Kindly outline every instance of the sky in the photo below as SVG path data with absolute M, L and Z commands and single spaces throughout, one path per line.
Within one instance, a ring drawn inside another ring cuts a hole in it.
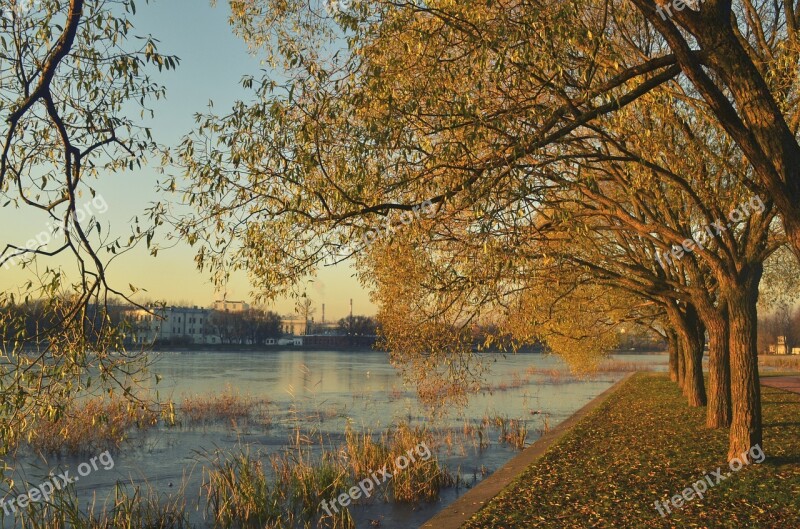
M 240 86 L 242 75 L 257 75 L 262 68 L 258 57 L 250 55 L 244 42 L 233 34 L 229 25 L 227 2 L 221 0 L 215 8 L 206 0 L 156 0 L 149 3 L 136 2 L 137 12 L 133 19 L 137 35 L 151 35 L 160 41 L 159 52 L 179 56 L 181 63 L 177 70 L 153 75 L 155 80 L 167 88 L 167 98 L 152 105 L 157 113 L 151 124 L 156 141 L 165 145 L 175 145 L 194 126 L 194 113 L 205 111 L 212 100 L 216 111 L 223 112 L 237 99 L 248 97 Z M 143 291 L 135 297 L 174 302 L 185 301 L 193 305 L 208 306 L 215 299 L 221 299 L 223 292 L 215 292 L 208 273 L 198 272 L 193 261 L 194 250 L 183 242 L 173 248 L 162 250 L 154 259 L 143 246 L 113 261 L 108 271 L 113 284 L 121 290 L 127 290 L 129 283 Z M 140 170 L 101 176 L 94 185 L 99 198 L 84 197 L 83 208 L 94 215 L 115 235 L 127 235 L 134 217 L 144 218 L 146 208 L 161 198 L 156 189 L 157 180 L 164 178 L 153 164 Z M 354 313 L 372 315 L 376 310 L 348 264 L 323 269 L 305 289 L 317 308 L 316 318 L 321 318 L 321 304 L 326 304 L 326 320 L 334 320 L 349 314 L 349 299 L 353 299 Z M 5 207 L 0 209 L 0 243 L 21 245 L 49 231 L 46 218 L 24 210 Z M 16 289 L 32 275 L 17 265 L 6 268 L 0 267 L 0 287 L 7 291 Z M 245 273 L 233 277 L 227 286 L 227 298 L 233 300 L 251 300 L 251 288 Z M 284 314 L 293 313 L 294 301 L 283 299 L 270 308 Z

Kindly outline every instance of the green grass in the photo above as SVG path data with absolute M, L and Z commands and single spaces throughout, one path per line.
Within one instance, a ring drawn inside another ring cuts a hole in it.
M 654 508 L 655 500 L 666 500 L 720 467 L 729 472 L 725 459 L 728 440 L 728 430 L 709 430 L 704 427 L 705 409 L 689 409 L 677 386 L 664 376 L 639 374 L 635 376 L 556 444 L 465 525 L 468 529 L 541 528 L 644 528 L 787 528 L 800 527 L 800 395 L 762 386 L 766 461 L 762 464 L 742 469 L 707 491 L 703 499 L 693 499 L 663 519 Z

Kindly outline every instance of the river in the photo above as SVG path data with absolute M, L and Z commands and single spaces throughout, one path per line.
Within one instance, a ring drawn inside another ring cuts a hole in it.
M 288 350 L 262 353 L 204 352 L 157 353 L 150 369 L 153 378 L 158 374 L 157 390 L 162 401 L 170 398 L 179 403 L 188 396 L 228 392 L 270 401 L 271 427 L 263 428 L 224 424 L 189 427 L 160 427 L 133 438 L 114 454 L 114 466 L 112 470 L 97 469 L 74 484 L 82 501 L 106 496 L 118 481 L 148 485 L 160 493 L 172 494 L 183 486 L 191 509 L 190 518 L 199 527 L 205 527 L 202 501 L 198 503 L 203 464 L 208 454 L 217 449 L 245 449 L 253 453 L 268 453 L 288 447 L 300 431 L 333 440 L 341 439 L 347 423 L 357 430 L 380 432 L 400 422 L 431 427 L 442 435 L 464 433 L 464 426 L 495 416 L 524 420 L 529 433 L 527 445 L 536 440 L 543 429 L 557 425 L 625 374 L 620 372 L 605 373 L 588 380 L 554 377 L 545 373 L 528 374 L 531 365 L 540 371 L 565 368 L 559 359 L 541 354 L 497 355 L 487 382 L 491 389 L 471 397 L 465 408 L 448 408 L 447 412 L 433 416 L 418 402 L 413 391 L 403 387 L 402 380 L 383 352 L 362 352 Z M 516 455 L 519 450 L 495 439 L 490 437 L 489 448 L 481 449 L 467 441 L 438 444 L 435 455 L 470 486 Z M 418 526 L 466 491 L 466 487 L 445 489 L 437 502 L 412 506 L 376 501 L 350 508 L 359 527 L 370 527 L 370 520 L 379 520 L 383 529 L 406 529 Z M 13 463 L 15 474 L 31 484 L 39 484 L 54 467 L 74 469 L 89 458 L 77 456 L 41 460 L 26 456 Z M 613 357 L 659 370 L 666 369 L 666 355 L 625 355 Z

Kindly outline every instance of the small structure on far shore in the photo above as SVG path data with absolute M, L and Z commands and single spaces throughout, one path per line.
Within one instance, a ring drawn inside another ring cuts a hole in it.
M 786 336 L 777 336 L 777 344 L 769 345 L 769 353 L 777 355 L 800 354 L 800 347 L 789 348 L 787 343 Z

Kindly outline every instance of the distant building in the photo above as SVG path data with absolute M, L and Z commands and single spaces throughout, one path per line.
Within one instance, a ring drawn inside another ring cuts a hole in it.
M 153 306 L 146 309 L 130 309 L 121 311 L 122 318 L 129 326 L 127 341 L 136 344 L 151 344 L 155 342 L 178 344 L 219 344 L 228 343 L 253 344 L 253 336 L 240 328 L 239 316 L 250 309 L 249 305 L 242 301 L 221 300 L 214 303 L 212 308 L 186 307 L 169 307 Z M 335 322 L 317 323 L 293 315 L 280 318 L 280 331 L 284 338 L 264 338 L 263 345 L 281 345 L 302 346 L 307 335 L 312 334 L 317 336 L 312 340 L 318 345 L 341 345 L 345 343 Z
M 339 326 L 338 322 L 317 322 L 313 324 L 313 333 L 317 335 L 337 335 L 342 334 L 341 330 Z
M 789 348 L 786 341 L 786 336 L 778 336 L 777 341 L 776 354 L 783 355 L 789 354 Z
M 295 335 L 295 336 L 308 334 L 309 326 L 310 322 L 305 320 L 305 319 L 294 316 L 285 316 L 281 318 L 281 330 L 284 334 Z
M 217 311 L 224 312 L 231 312 L 233 313 L 244 312 L 250 309 L 250 305 L 243 301 L 231 301 L 224 299 L 225 300 L 215 301 L 212 308 Z
M 777 344 L 769 345 L 769 354 L 784 355 L 790 354 L 790 349 L 787 344 L 786 340 L 786 336 L 777 336 Z M 791 354 L 800 354 L 800 348 L 791 348 Z
M 220 337 L 208 333 L 208 322 L 211 310 L 195 307 L 153 307 L 148 310 L 140 309 L 127 310 L 122 313 L 123 318 L 130 324 L 130 341 L 139 344 L 145 344 L 157 341 L 184 341 L 197 344 L 216 344 L 221 343 Z

